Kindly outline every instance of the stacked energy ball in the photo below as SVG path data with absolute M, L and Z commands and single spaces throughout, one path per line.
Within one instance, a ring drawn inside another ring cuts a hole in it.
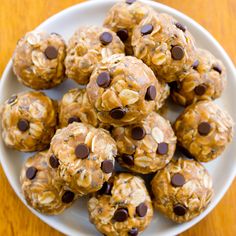
M 61 213 L 82 196 L 89 195 L 88 208 L 90 220 L 102 234 L 109 236 L 136 236 L 150 224 L 153 214 L 153 207 L 173 221 L 180 223 L 188 221 L 199 215 L 211 202 L 213 195 L 212 180 L 206 169 L 200 162 L 208 162 L 218 157 L 232 140 L 233 122 L 228 114 L 212 102 L 222 94 L 226 80 L 226 73 L 223 64 L 208 51 L 197 48 L 193 37 L 185 26 L 167 14 L 155 12 L 152 8 L 138 1 L 132 0 L 123 0 L 114 5 L 108 12 L 103 26 L 83 26 L 76 31 L 67 44 L 59 34 L 34 31 L 28 33 L 18 42 L 13 57 L 13 69 L 19 81 L 34 90 L 51 89 L 68 78 L 87 86 L 83 89 L 75 88 L 67 92 L 60 101 L 55 101 L 39 91 L 30 91 L 13 95 L 2 105 L 1 112 L 2 138 L 8 147 L 25 152 L 38 152 L 27 160 L 22 168 L 20 179 L 23 193 L 28 204 L 39 212 L 54 215 Z M 177 105 L 187 106 L 173 124 L 158 113 L 169 95 Z M 150 184 L 143 181 L 143 175 L 156 173 Z M 125 173 L 116 172 L 115 160 L 125 169 Z M 152 188 L 151 198 L 145 184 Z M 180 152 L 175 153 L 176 147 Z

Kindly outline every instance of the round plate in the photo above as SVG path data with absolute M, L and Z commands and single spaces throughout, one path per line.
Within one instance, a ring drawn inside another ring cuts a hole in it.
M 231 144 L 220 158 L 205 165 L 213 177 L 215 196 L 209 207 L 199 216 L 190 222 L 183 224 L 175 224 L 156 213 L 151 224 L 143 234 L 144 235 L 153 236 L 158 234 L 159 236 L 170 235 L 176 235 L 189 228 L 195 224 L 203 218 L 213 209 L 223 196 L 230 185 L 235 175 L 236 169 L 236 161 L 235 156 L 236 150 L 236 146 Z M 144 1 L 158 11 L 167 13 L 175 17 L 180 22 L 186 25 L 195 38 L 199 47 L 206 48 L 223 61 L 227 69 L 228 79 L 228 83 L 223 95 L 220 99 L 215 102 L 230 113 L 234 120 L 236 120 L 236 113 L 234 104 L 236 87 L 236 75 L 234 66 L 230 59 L 224 50 L 214 38 L 203 28 L 193 20 L 181 13 L 171 8 L 161 4 L 150 1 Z M 38 27 L 49 32 L 56 32 L 62 35 L 67 40 L 79 26 L 86 25 L 102 25 L 103 20 L 107 12 L 116 1 L 114 0 L 98 0 L 94 1 L 89 1 L 69 8 L 50 18 Z M 89 221 L 86 206 L 86 198 L 79 200 L 69 209 L 59 216 L 47 216 L 39 213 L 30 208 L 32 212 L 45 222 L 51 226 L 67 235 L 100 235 Z M 21 167 L 26 158 L 33 154 L 25 154 L 6 148 L 1 139 L 0 146 L 0 157 L 3 168 L 9 181 L 19 198 L 25 203 L 20 188 L 19 178 Z M 18 83 L 12 71 L 12 63 L 10 60 L 2 76 L 0 87 L 0 101 L 1 103 L 15 93 L 29 89 Z M 70 81 L 66 81 L 57 88 L 46 91 L 46 94 L 55 99 L 59 99 L 69 89 L 78 85 Z

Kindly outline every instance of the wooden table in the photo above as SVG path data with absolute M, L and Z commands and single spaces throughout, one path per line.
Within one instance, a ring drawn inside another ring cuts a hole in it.
M 17 40 L 26 32 L 31 30 L 50 16 L 76 3 L 82 2 L 82 0 L 1 0 L 0 9 L 0 74 L 2 73 L 13 52 Z M 181 11 L 194 19 L 210 31 L 215 38 L 221 43 L 236 64 L 236 0 L 230 0 L 159 0 L 161 2 L 177 9 Z M 42 236 L 52 235 L 56 236 L 61 234 L 48 226 L 31 213 L 19 200 L 9 184 L 2 169 L 0 169 L 0 176 L 1 182 L 0 187 L 1 191 L 0 198 L 0 235 L 19 235 Z M 186 236 L 196 236 L 200 235 L 213 236 L 229 236 L 236 235 L 236 226 L 235 222 L 236 218 L 236 180 L 219 204 L 205 219 L 189 230 L 181 235 Z

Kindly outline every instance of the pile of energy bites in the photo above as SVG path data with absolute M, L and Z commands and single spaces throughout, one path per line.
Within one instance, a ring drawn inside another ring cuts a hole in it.
M 35 90 L 50 89 L 62 83 L 66 78 L 75 80 L 79 84 L 86 85 L 84 89 L 75 88 L 67 92 L 60 101 L 55 101 L 39 91 L 29 91 L 13 95 L 2 105 L 1 112 L 2 138 L 8 147 L 24 152 L 38 152 L 27 160 L 22 168 L 20 179 L 23 194 L 28 204 L 41 213 L 53 215 L 60 214 L 81 196 L 89 195 L 88 208 L 90 220 L 102 234 L 109 236 L 136 236 L 150 224 L 153 216 L 153 207 L 171 220 L 178 223 L 189 221 L 206 209 L 213 197 L 212 178 L 200 162 L 208 162 L 218 157 L 232 139 L 233 121 L 227 113 L 211 101 L 220 97 L 225 86 L 226 74 L 224 65 L 209 52 L 196 47 L 193 37 L 185 26 L 169 15 L 157 12 L 143 3 L 133 0 L 123 0 L 114 5 L 107 14 L 103 26 L 83 26 L 78 29 L 66 44 L 62 37 L 56 33 L 41 32 L 37 30 L 27 33 L 17 44 L 13 57 L 13 70 L 20 83 Z M 186 108 L 173 124 L 163 117 L 158 112 L 170 94 L 174 102 Z M 154 174 L 152 181 L 146 184 L 140 174 Z M 127 171 L 116 173 L 115 160 Z M 177 144 L 181 152 L 175 154 Z

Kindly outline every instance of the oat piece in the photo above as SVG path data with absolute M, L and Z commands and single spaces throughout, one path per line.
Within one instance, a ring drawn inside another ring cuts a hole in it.
M 187 149 L 190 154 L 196 159 L 201 162 L 207 162 L 212 160 L 219 156 L 223 152 L 227 145 L 231 142 L 233 134 L 233 122 L 229 114 L 223 110 L 211 101 L 200 101 L 200 102 L 193 104 L 186 108 L 184 112 L 179 116 L 174 125 L 174 129 L 179 143 L 183 148 Z
M 64 81 L 65 77 L 64 60 L 66 53 L 66 45 L 63 39 L 60 35 L 54 33 L 50 34 L 40 31 L 35 30 L 28 33 L 18 41 L 13 57 L 13 70 L 17 77 L 19 81 L 28 87 L 38 90 L 45 89 L 49 89 L 58 85 Z
M 170 219 L 175 222 L 180 223 L 186 222 L 196 217 L 202 212 L 204 211 L 211 201 L 213 196 L 212 179 L 205 168 L 198 162 L 194 160 L 187 160 L 181 157 L 177 160 L 173 160 L 163 169 L 158 172 L 153 179 L 151 183 L 154 196 L 154 207 L 163 214 Z
M 152 203 L 144 182 L 140 177 L 132 175 L 128 173 L 121 173 L 116 175 L 112 178 L 103 187 L 101 191 L 100 191 L 89 200 L 88 204 L 88 208 L 90 220 L 96 227 L 100 232 L 108 236 L 121 236 L 136 235 L 141 232 L 149 225 L 153 215 Z

